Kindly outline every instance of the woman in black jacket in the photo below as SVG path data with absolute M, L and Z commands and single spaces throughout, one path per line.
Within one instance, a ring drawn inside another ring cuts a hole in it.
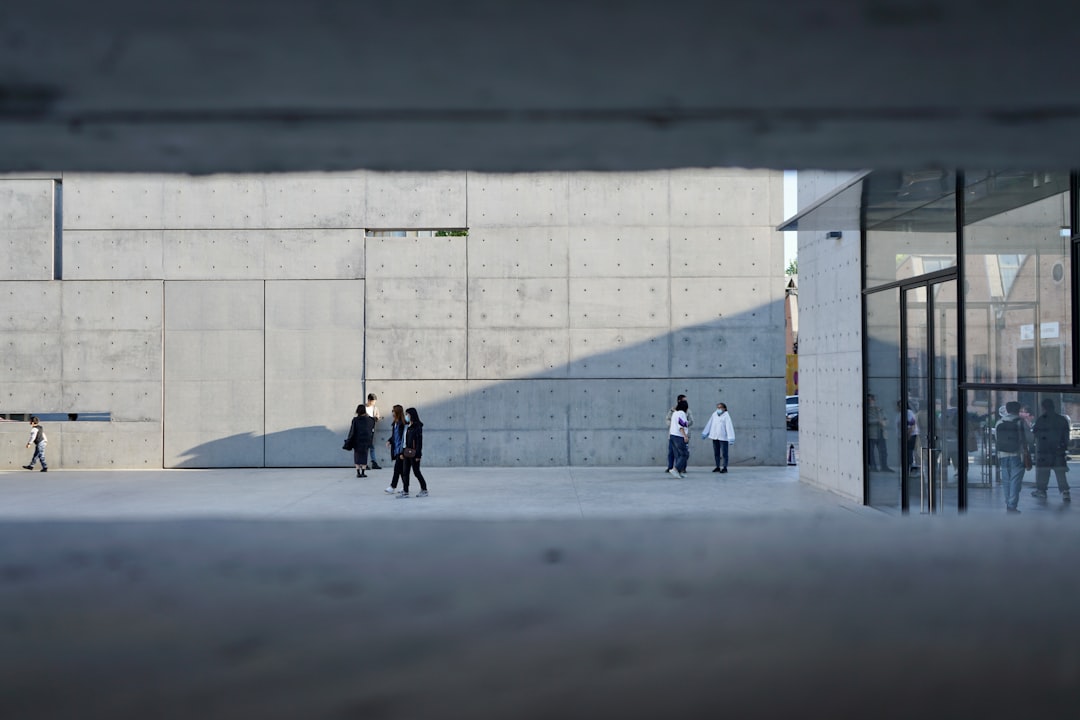
M 357 478 L 366 478 L 366 471 L 368 458 L 373 439 L 373 435 L 375 420 L 367 414 L 365 405 L 361 404 L 356 407 L 356 415 L 352 420 L 350 430 L 346 442 L 351 441 L 354 454 L 354 462 L 356 469 Z
M 423 425 L 415 408 L 411 407 L 405 410 L 406 416 L 406 430 L 403 454 L 404 462 L 402 477 L 403 491 L 399 498 L 410 498 L 409 491 L 410 473 L 414 472 L 422 488 L 416 497 L 428 497 L 428 490 L 425 479 L 420 468 L 423 443 Z M 408 456 L 413 453 L 413 457 Z

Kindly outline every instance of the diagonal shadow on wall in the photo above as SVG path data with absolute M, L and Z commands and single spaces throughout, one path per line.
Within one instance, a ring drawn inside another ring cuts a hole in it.
M 616 348 L 590 354 L 588 332 L 578 333 L 578 345 L 569 349 L 570 362 L 539 368 L 545 352 L 529 352 L 530 330 L 508 329 L 506 334 L 523 340 L 527 350 L 486 351 L 481 359 L 497 367 L 517 366 L 522 376 L 509 378 L 394 380 L 367 379 L 366 387 L 353 389 L 358 403 L 368 391 L 377 393 L 383 418 L 376 430 L 376 457 L 383 466 L 389 461 L 382 441 L 389 432 L 390 406 L 416 407 L 425 425 L 424 461 L 428 466 L 666 466 L 668 412 L 677 394 L 688 394 L 696 423 L 691 435 L 691 465 L 713 465 L 712 446 L 698 434 L 718 400 L 729 405 L 738 440 L 731 448 L 732 464 L 777 465 L 785 464 L 783 302 L 779 299 L 745 312 L 633 342 L 627 337 L 641 337 L 641 329 L 604 330 L 602 341 Z M 182 453 L 177 467 L 340 467 L 352 465 L 352 455 L 340 448 L 352 416 L 327 418 L 327 425 L 299 427 L 267 434 L 242 433 L 200 444 Z M 484 373 L 478 357 L 469 357 L 473 375 Z

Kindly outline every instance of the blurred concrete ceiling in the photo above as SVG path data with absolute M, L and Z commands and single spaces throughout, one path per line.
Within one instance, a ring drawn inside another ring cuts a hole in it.
M 13 0 L 0 6 L 0 171 L 70 170 L 214 172 L 342 169 L 613 170 L 693 166 L 828 168 L 945 166 L 1064 167 L 1080 165 L 1080 101 L 1076 98 L 1078 6 L 1074 0 L 845 0 L 615 1 L 595 0 L 394 0 L 192 0 L 166 4 L 132 0 Z

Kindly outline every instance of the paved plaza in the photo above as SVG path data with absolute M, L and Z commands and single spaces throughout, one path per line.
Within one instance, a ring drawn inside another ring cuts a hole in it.
M 416 497 L 419 486 L 413 478 L 411 499 L 399 499 L 383 492 L 391 480 L 392 470 L 368 471 L 368 478 L 356 478 L 353 468 L 114 471 L 56 469 L 46 473 L 19 470 L 0 473 L 0 519 L 85 520 L 215 518 L 258 519 L 434 518 L 495 520 L 540 518 L 559 519 L 728 517 L 742 515 L 877 515 L 852 500 L 798 482 L 798 467 L 738 467 L 725 474 L 691 468 L 684 480 L 675 479 L 661 468 L 432 468 L 424 468 L 431 495 L 425 498 Z
M 659 468 L 427 468 L 431 497 L 399 500 L 383 493 L 391 473 L 384 469 L 358 480 L 351 468 L 302 469 L 0 472 L 0 704 L 0 718 L 192 718 L 513 718 L 796 717 L 812 707 L 822 717 L 906 718 L 932 706 L 983 718 L 1060 717 L 1077 704 L 1080 577 L 1074 570 L 1080 527 L 1051 514 L 973 515 L 963 520 L 889 515 L 799 482 L 797 467 L 735 467 L 726 476 L 699 469 L 678 481 Z M 1005 685 L 995 681 L 1004 665 L 1013 668 Z M 896 693 L 897 682 L 926 691 Z

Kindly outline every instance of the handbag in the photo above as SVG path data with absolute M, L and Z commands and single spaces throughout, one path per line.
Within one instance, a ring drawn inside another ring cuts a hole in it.
M 401 454 L 403 458 L 410 459 L 414 459 L 416 456 L 416 449 L 409 447 L 404 447 Z
M 342 449 L 348 451 L 354 450 L 354 443 L 351 437 L 348 437 L 344 442 Z

